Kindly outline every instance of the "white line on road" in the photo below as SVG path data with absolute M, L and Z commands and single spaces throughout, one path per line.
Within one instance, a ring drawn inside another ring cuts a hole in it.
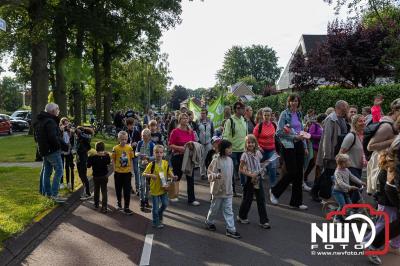
M 145 238 L 145 242 L 143 248 L 140 262 L 139 266 L 145 266 L 150 265 L 150 259 L 152 247 L 152 244 L 154 235 L 152 234 L 147 234 Z

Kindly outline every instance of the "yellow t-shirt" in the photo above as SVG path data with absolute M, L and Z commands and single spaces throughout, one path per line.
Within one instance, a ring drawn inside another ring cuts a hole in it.
M 113 161 L 115 162 L 115 167 L 114 171 L 118 173 L 131 173 L 133 155 L 134 156 L 132 147 L 130 145 L 126 145 L 122 147 L 121 145 L 117 145 L 113 147 L 112 154 Z
M 169 175 L 173 175 L 172 169 L 170 166 L 168 170 L 168 161 L 164 160 L 162 160 L 161 170 L 159 164 L 155 162 L 149 163 L 143 173 L 149 174 L 153 174 L 157 176 L 157 179 L 155 180 L 152 178 L 150 178 L 150 194 L 154 196 L 158 196 L 163 194 L 166 193 L 166 192 L 162 186 L 160 177 L 159 173 L 162 172 L 164 173 L 164 177 L 167 178 L 167 170 L 168 172 L 169 170 Z M 155 172 L 151 173 L 152 164 L 155 163 L 154 171 Z

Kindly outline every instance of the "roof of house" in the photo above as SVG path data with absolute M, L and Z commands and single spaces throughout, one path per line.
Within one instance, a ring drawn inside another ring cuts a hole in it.
M 253 91 L 252 90 L 252 86 L 247 85 L 243 82 L 239 82 L 230 87 L 230 93 L 234 94 L 236 90 L 243 86 L 248 89 L 248 91 L 250 92 L 249 96 L 250 95 L 254 96 L 255 95 Z
M 320 44 L 326 41 L 327 37 L 327 35 L 308 35 L 304 34 L 303 33 L 302 38 L 304 42 L 305 53 L 309 52 L 314 49 Z
M 295 54 L 296 54 L 300 48 L 304 55 L 311 52 L 314 49 L 318 47 L 318 45 L 326 41 L 327 37 L 327 35 L 317 35 L 303 34 L 300 39 L 286 66 L 283 70 L 277 82 L 277 90 L 280 90 L 290 88 L 291 84 L 291 74 L 289 71 L 290 65 L 293 59 Z

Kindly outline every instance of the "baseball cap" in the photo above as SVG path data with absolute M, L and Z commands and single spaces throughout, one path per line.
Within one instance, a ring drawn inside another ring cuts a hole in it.
M 218 142 L 222 140 L 220 137 L 216 136 L 215 136 L 213 137 L 212 138 L 211 143 L 214 144 L 216 142 Z

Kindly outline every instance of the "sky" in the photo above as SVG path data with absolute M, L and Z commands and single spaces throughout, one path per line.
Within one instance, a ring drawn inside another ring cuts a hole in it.
M 222 66 L 225 52 L 235 45 L 248 46 L 255 44 L 267 45 L 275 50 L 279 59 L 278 63 L 279 67 L 285 67 L 302 34 L 326 34 L 328 22 L 336 18 L 333 7 L 321 0 L 195 0 L 191 2 L 187 0 L 182 0 L 182 23 L 164 33 L 162 38 L 161 51 L 169 54 L 169 59 L 171 74 L 173 79 L 171 87 L 175 85 L 182 85 L 191 89 L 212 87 L 216 83 L 215 74 Z

